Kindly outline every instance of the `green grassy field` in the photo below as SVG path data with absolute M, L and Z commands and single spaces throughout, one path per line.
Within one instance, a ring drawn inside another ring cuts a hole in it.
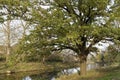
M 77 74 L 73 74 L 66 76 L 68 75 L 61 76 L 58 78 L 56 79 L 59 80 L 120 80 L 120 66 L 116 66 L 118 67 L 113 67 L 105 68 L 94 70 L 88 71 L 87 75 L 85 76 L 81 76 Z
M 95 80 L 120 80 L 120 65 L 119 67 L 111 68 L 112 69 L 102 70 L 101 74 L 102 73 L 103 73 L 106 74 L 101 77 Z

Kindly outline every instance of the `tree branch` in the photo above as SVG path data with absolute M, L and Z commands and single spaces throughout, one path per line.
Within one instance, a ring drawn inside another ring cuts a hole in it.
M 67 47 L 67 45 L 55 44 L 55 43 L 51 45 L 55 45 L 57 46 L 58 45 L 58 47 L 53 49 L 52 51 L 57 51 L 65 49 L 69 49 L 74 51 L 74 52 L 78 53 L 78 49 L 68 45 Z

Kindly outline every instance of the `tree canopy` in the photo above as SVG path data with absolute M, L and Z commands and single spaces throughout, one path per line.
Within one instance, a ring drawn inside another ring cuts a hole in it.
M 42 46 L 49 46 L 54 49 L 50 49 L 52 50 L 55 50 L 70 49 L 79 54 L 85 53 L 83 54 L 89 54 L 89 52 L 93 50 L 93 45 L 94 45 L 100 41 L 105 40 L 107 39 L 105 38 L 118 38 L 119 31 L 119 27 L 117 30 L 116 28 L 112 26 L 112 21 L 110 21 L 110 17 L 112 13 L 110 13 L 110 7 L 108 10 L 107 7 L 109 4 L 110 3 L 109 0 L 104 1 L 98 0 L 95 1 L 91 0 L 92 1 L 86 0 L 87 1 L 79 0 L 56 0 L 48 4 L 51 6 L 46 11 L 45 9 L 40 7 L 36 9 L 33 10 L 33 15 L 35 16 L 32 16 L 33 20 L 37 22 L 35 23 L 38 23 L 37 26 L 33 32 L 32 30 L 31 36 L 35 38 L 36 44 L 40 43 L 41 44 L 45 44 Z M 118 35 L 115 35 L 116 34 Z
M 35 28 L 28 37 L 29 37 L 29 41 L 28 45 L 31 44 L 36 46 L 36 50 L 45 50 L 49 49 L 50 51 L 54 51 L 68 49 L 72 50 L 76 53 L 77 53 L 80 59 L 81 69 L 83 69 L 84 71 L 81 70 L 81 73 L 84 74 L 85 70 L 84 67 L 87 66 L 83 64 L 85 63 L 86 65 L 86 59 L 88 54 L 95 49 L 94 45 L 101 41 L 106 40 L 106 38 L 110 38 L 114 40 L 118 38 L 120 33 L 119 34 L 120 29 L 115 27 L 113 27 L 117 24 L 113 23 L 115 17 L 111 17 L 111 15 L 116 15 L 112 12 L 117 9 L 110 8 L 114 6 L 109 4 L 112 3 L 108 0 L 102 1 L 104 0 L 95 0 L 97 1 L 91 0 L 53 0 L 54 1 L 50 2 L 48 0 L 46 4 L 49 5 L 49 8 L 45 9 L 43 7 L 39 6 L 38 7 L 33 9 L 33 11 L 32 15 L 33 21 L 37 23 L 37 25 Z M 45 2 L 44 0 L 43 4 L 41 0 L 41 3 L 37 2 L 43 6 L 47 6 L 44 4 Z
M 116 12 L 120 9 L 119 4 L 119 0 L 114 0 L 114 3 L 109 0 L 42 0 L 28 1 L 27 4 L 23 3 L 19 3 L 15 5 L 15 3 L 11 2 L 6 2 L 9 4 L 6 4 L 4 0 L 0 2 L 5 4 L 6 5 L 2 7 L 8 8 L 9 6 L 11 11 L 11 9 L 13 10 L 8 13 L 16 16 L 16 15 L 21 18 L 29 21 L 33 24 L 35 24 L 35 28 L 34 29 L 29 36 L 26 37 L 25 42 L 24 42 L 26 47 L 25 48 L 29 46 L 29 48 L 27 52 L 31 53 L 32 51 L 36 53 L 36 52 L 40 53 L 46 51 L 50 52 L 55 51 L 69 49 L 74 51 L 78 56 L 80 60 L 81 74 L 85 74 L 86 72 L 86 59 L 88 55 L 91 51 L 95 51 L 95 49 L 94 45 L 101 41 L 103 41 L 107 40 L 107 38 L 113 39 L 113 41 L 119 40 L 120 36 L 120 29 L 118 26 L 116 29 L 116 22 L 119 21 L 117 17 L 119 12 Z M 22 15 L 27 12 L 26 11 L 30 12 L 28 14 L 30 15 Z M 16 7 L 12 6 L 13 4 L 18 7 Z M 19 6 L 21 5 L 22 7 Z M 44 8 L 47 7 L 46 9 Z

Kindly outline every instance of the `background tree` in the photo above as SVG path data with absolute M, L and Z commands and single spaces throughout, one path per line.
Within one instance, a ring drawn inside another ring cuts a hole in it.
M 120 53 L 120 49 L 119 51 L 120 47 L 119 44 L 117 45 L 112 45 L 108 47 L 108 50 L 106 56 L 105 54 L 105 58 L 106 62 L 108 62 L 110 64 L 119 63 L 120 59 L 119 60 Z
M 28 28 L 28 23 L 25 23 L 28 21 L 26 20 L 30 18 L 29 15 L 30 14 L 29 11 L 31 9 L 28 9 L 28 7 L 30 8 L 30 5 L 28 1 L 28 0 L 23 1 L 17 0 L 0 0 L 0 19 L 1 25 L 0 23 L 2 33 L 1 31 L 1 33 L 2 37 L 1 35 L 3 41 L 1 42 L 3 46 L 3 43 L 5 43 L 5 47 L 7 45 L 6 51 L 7 49 L 7 54 L 10 54 L 11 52 L 11 50 L 13 51 L 13 49 L 10 48 L 14 47 L 15 48 L 13 45 L 15 45 L 21 37 L 23 37 L 24 34 L 24 37 L 26 33 Z M 24 21 L 23 23 L 23 19 L 27 21 L 26 22 Z M 21 34 L 22 31 L 23 34 Z
M 23 34 L 25 37 L 25 33 L 27 28 L 25 29 L 22 27 L 26 27 L 22 25 L 24 24 L 21 25 L 20 21 L 12 20 L 7 20 L 9 21 L 5 21 L 4 23 L 1 23 L 0 28 L 1 40 L 1 44 L 4 48 L 4 53 L 6 54 L 6 58 L 7 62 L 9 59 L 8 58 L 14 50 L 15 47 L 14 47 L 17 43 L 22 36 L 23 38 Z
M 5 44 L 6 48 L 6 53 L 7 57 L 6 55 L 6 61 L 8 61 L 8 58 L 11 52 L 11 34 L 10 25 L 10 21 L 8 21 L 6 25 L 5 24 L 5 28 L 4 26 L 3 29 L 5 34 L 4 38 L 5 36 L 5 38 L 6 46 Z

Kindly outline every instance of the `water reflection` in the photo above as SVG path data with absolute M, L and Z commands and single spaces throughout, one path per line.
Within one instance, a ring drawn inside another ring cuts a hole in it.
M 80 70 L 80 68 L 73 68 L 69 69 L 66 69 L 60 72 L 64 75 L 67 75 L 75 73 L 78 73 Z
M 52 77 L 51 80 L 55 80 L 55 77 Z
M 79 72 L 80 70 L 80 68 L 73 68 L 69 69 L 65 69 L 59 72 L 55 72 L 43 74 L 36 74 L 24 77 L 22 80 L 56 80 L 56 77 L 58 77 L 62 75 L 67 75 Z
M 23 78 L 23 80 L 32 80 L 29 76 L 25 76 L 27 77 Z

